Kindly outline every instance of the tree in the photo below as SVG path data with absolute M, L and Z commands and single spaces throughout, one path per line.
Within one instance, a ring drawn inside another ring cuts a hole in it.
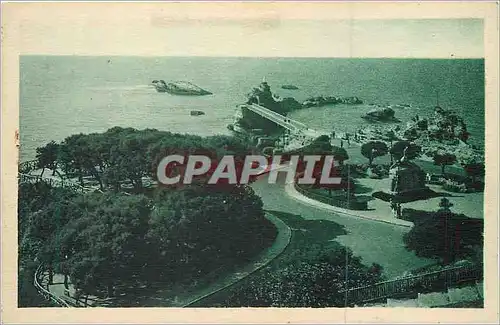
M 144 240 L 148 227 L 149 216 L 151 211 L 151 201 L 142 195 L 129 196 L 114 193 L 92 194 L 78 197 L 70 203 L 77 214 L 59 233 L 53 242 L 54 254 L 59 254 L 63 256 L 60 260 L 59 269 L 66 274 L 70 274 L 71 280 L 75 287 L 88 293 L 92 293 L 105 291 L 108 296 L 113 296 L 115 285 L 129 283 L 134 275 L 140 275 L 147 259 L 149 258 L 149 248 Z M 67 255 L 67 259 L 63 258 Z
M 389 147 L 392 148 L 393 144 L 393 142 L 399 139 L 396 134 L 394 130 L 391 130 L 387 132 L 386 135 L 387 138 L 390 143 Z M 393 163 L 393 156 L 394 155 L 390 154 L 390 160 L 391 166 Z
M 349 156 L 346 150 L 343 148 L 337 146 L 333 146 L 332 149 L 332 153 L 335 160 L 339 162 L 339 165 L 343 165 L 345 160 L 349 160 Z
M 445 172 L 445 166 L 449 165 L 453 165 L 456 161 L 456 157 L 454 154 L 443 152 L 439 152 L 434 155 L 433 160 L 434 160 L 434 164 L 437 165 L 441 166 L 441 172 L 444 176 Z
M 448 201 L 442 201 L 438 211 L 432 213 L 422 212 L 421 217 L 414 220 L 414 226 L 409 232 L 404 235 L 404 241 L 407 249 L 415 251 L 417 256 L 432 258 L 439 258 L 445 263 L 450 263 L 456 260 L 466 257 L 474 257 L 477 246 L 482 250 L 483 240 L 483 219 L 477 219 L 469 218 L 462 214 L 454 214 L 449 209 L 451 205 Z
M 163 269 L 156 271 L 160 276 L 171 281 L 208 272 L 220 265 L 220 261 L 230 261 L 234 264 L 239 263 L 258 253 L 272 242 L 276 235 L 274 226 L 265 219 L 261 200 L 250 187 L 233 185 L 221 186 L 207 186 L 187 185 L 176 190 L 165 190 L 157 194 L 155 209 L 152 215 L 151 224 L 147 238 L 154 245 L 153 253 L 157 260 L 155 264 L 164 265 Z M 249 242 L 253 243 L 251 247 L 247 246 Z
M 402 158 L 405 151 L 406 149 L 406 158 L 410 160 L 417 158 L 421 153 L 421 147 L 412 142 L 406 141 L 399 141 L 395 143 L 391 146 L 390 153 L 392 155 L 395 160 L 400 160 Z
M 371 166 L 374 159 L 377 157 L 383 156 L 387 154 L 388 150 L 387 146 L 384 142 L 378 141 L 369 141 L 371 142 L 364 143 L 361 148 L 361 154 L 369 160 L 369 165 Z
M 59 149 L 59 145 L 53 140 L 43 147 L 36 148 L 36 158 L 38 162 L 38 166 L 42 168 L 41 177 L 43 175 L 45 168 L 49 168 L 53 171 L 53 175 L 55 175 L 57 168 L 57 161 Z
M 67 137 L 61 144 L 59 152 L 58 159 L 61 163 L 66 175 L 76 172 L 80 183 L 80 185 L 84 186 L 83 178 L 85 170 L 85 168 L 88 164 L 87 150 L 88 144 L 86 135 L 81 133 Z
M 485 167 L 483 163 L 470 163 L 472 164 L 467 164 L 463 166 L 465 173 L 466 171 L 467 176 L 471 178 L 472 182 L 475 183 L 476 179 L 476 177 L 481 177 L 485 175 Z
M 309 145 L 305 147 L 301 150 L 303 154 L 316 155 L 324 155 L 331 154 L 333 148 L 330 141 L 330 137 L 326 135 L 321 135 L 312 141 Z

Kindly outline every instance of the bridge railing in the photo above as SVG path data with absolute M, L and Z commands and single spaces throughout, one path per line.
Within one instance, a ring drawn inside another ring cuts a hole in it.
M 460 266 L 422 274 L 418 275 L 401 278 L 378 283 L 373 285 L 348 289 L 340 292 L 342 294 L 347 294 L 346 300 L 348 305 L 352 305 L 362 303 L 388 298 L 395 295 L 409 293 L 419 288 L 430 288 L 439 284 L 443 284 L 447 287 L 463 281 L 476 280 L 480 280 L 483 276 L 483 271 L 481 267 L 475 266 Z
M 51 301 L 59 306 L 67 308 L 72 306 L 68 303 L 59 297 L 55 295 L 48 290 L 48 280 L 47 283 L 47 287 L 46 289 L 43 285 L 44 275 L 43 264 L 40 264 L 35 272 L 34 279 L 34 286 L 39 294 L 43 296 L 47 300 Z
M 264 107 L 259 105 L 253 104 L 252 107 L 257 110 L 266 114 L 269 116 L 282 121 L 298 129 L 304 130 L 309 128 L 303 123 L 290 118 L 268 109 Z
M 286 127 L 292 128 L 296 130 L 304 130 L 308 129 L 307 125 L 282 115 L 257 104 L 251 104 L 249 105 L 245 105 L 248 109 L 269 119 L 274 122 Z

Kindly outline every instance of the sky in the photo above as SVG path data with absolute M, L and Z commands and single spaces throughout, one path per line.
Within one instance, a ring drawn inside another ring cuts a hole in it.
M 169 55 L 180 56 L 189 55 L 212 56 L 343 57 L 397 57 L 436 58 L 483 58 L 484 54 L 483 20 L 478 18 L 467 18 L 439 19 L 439 15 L 429 16 L 433 19 L 398 19 L 399 15 L 378 15 L 356 14 L 356 10 L 345 6 L 331 15 L 312 10 L 297 11 L 267 10 L 238 12 L 229 10 L 213 10 L 203 15 L 201 11 L 177 10 L 155 10 L 147 7 L 134 13 L 134 4 L 123 4 L 119 7 L 87 7 L 79 11 L 76 7 L 58 7 L 56 11 L 44 7 L 37 10 L 23 10 L 18 17 L 18 48 L 22 54 L 115 55 L 149 55 L 154 56 Z

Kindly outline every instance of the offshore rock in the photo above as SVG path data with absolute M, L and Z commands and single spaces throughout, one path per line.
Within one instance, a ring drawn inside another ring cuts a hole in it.
M 351 105 L 362 104 L 363 102 L 362 100 L 355 96 L 349 97 L 320 96 L 316 97 L 313 97 L 309 98 L 302 103 L 303 107 L 307 108 L 310 107 L 318 107 L 333 104 L 347 104 Z
M 211 95 L 212 93 L 193 84 L 189 82 L 185 81 L 179 81 L 167 83 L 163 80 L 153 80 L 152 83 L 155 88 L 157 92 L 164 93 L 164 92 L 176 95 L 200 96 L 207 95 Z
M 384 108 L 377 108 L 370 111 L 361 117 L 366 120 L 374 122 L 399 122 L 399 121 L 395 116 L 395 112 L 392 108 L 388 107 Z

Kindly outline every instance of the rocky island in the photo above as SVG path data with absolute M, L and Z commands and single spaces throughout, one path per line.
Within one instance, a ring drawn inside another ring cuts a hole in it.
M 368 121 L 373 122 L 401 122 L 395 116 L 395 112 L 392 108 L 388 107 L 383 108 L 381 106 L 380 108 L 376 108 L 369 111 L 369 112 L 362 116 L 362 118 Z
M 309 98 L 302 103 L 302 106 L 306 108 L 309 107 L 319 107 L 327 105 L 336 104 L 347 104 L 351 105 L 362 104 L 363 102 L 362 100 L 357 97 L 354 96 L 350 97 L 319 96 L 317 97 L 313 97 Z
M 193 84 L 189 82 L 183 81 L 179 81 L 166 83 L 164 80 L 153 80 L 152 83 L 155 88 L 157 92 L 164 93 L 164 92 L 176 95 L 200 96 L 207 95 L 211 95 L 212 93 Z
M 284 89 L 291 90 L 295 90 L 300 89 L 297 86 L 289 84 L 285 85 L 282 85 L 281 88 Z

